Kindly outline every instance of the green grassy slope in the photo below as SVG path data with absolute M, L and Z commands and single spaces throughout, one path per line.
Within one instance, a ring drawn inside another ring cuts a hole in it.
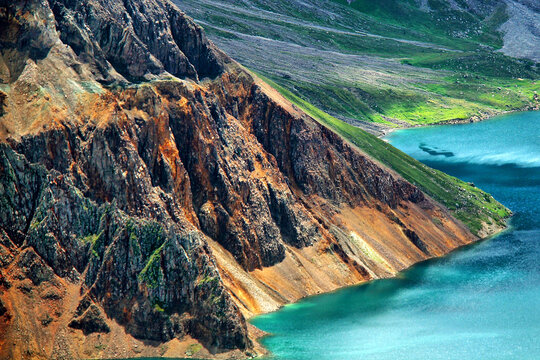
M 529 60 L 515 59 L 496 52 L 503 45 L 502 34 L 496 30 L 508 19 L 505 2 L 501 0 L 477 0 L 478 8 L 467 7 L 476 1 L 455 1 L 461 9 L 450 6 L 448 1 L 428 0 L 429 12 L 421 8 L 416 0 L 356 0 L 350 4 L 345 0 L 247 0 L 240 2 L 233 0 L 177 0 L 178 5 L 196 19 L 219 46 L 243 64 L 272 80 L 295 95 L 334 116 L 349 123 L 366 127 L 364 122 L 381 126 L 393 127 L 411 124 L 427 124 L 520 109 L 535 104 L 533 91 L 540 91 L 540 66 Z
M 430 0 L 425 3 L 429 10 L 422 10 L 417 1 L 403 0 L 380 0 L 376 1 L 366 0 L 355 0 L 350 4 L 345 0 L 333 0 L 334 2 L 349 6 L 354 9 L 373 18 L 382 23 L 406 28 L 410 31 L 432 36 L 437 38 L 436 42 L 463 49 L 469 49 L 474 48 L 474 43 L 477 42 L 496 47 L 501 47 L 503 42 L 501 34 L 496 31 L 498 27 L 508 19 L 505 10 L 507 6 L 505 2 L 494 0 L 484 0 L 485 9 L 476 11 L 462 1 L 462 9 L 451 6 L 449 1 L 441 0 Z
M 490 195 L 472 185 L 427 166 L 411 157 L 387 143 L 357 127 L 350 125 L 331 116 L 272 81 L 259 75 L 265 81 L 275 88 L 286 98 L 322 124 L 336 132 L 372 157 L 394 170 L 410 182 L 416 185 L 423 191 L 448 208 L 454 216 L 466 224 L 475 235 L 482 229 L 482 223 L 503 225 L 505 219 L 512 213 Z

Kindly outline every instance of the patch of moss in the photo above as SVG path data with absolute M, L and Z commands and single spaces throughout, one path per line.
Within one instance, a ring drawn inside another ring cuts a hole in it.
M 125 228 L 129 239 L 130 244 L 134 252 L 138 256 L 142 256 L 144 260 L 153 253 L 158 247 L 162 246 L 166 239 L 166 234 L 161 224 L 153 221 L 140 224 L 136 224 L 133 219 L 128 219 L 125 224 Z
M 193 344 L 188 347 L 189 348 L 185 351 L 185 355 L 188 356 L 192 356 L 196 354 L 201 350 L 202 350 L 202 345 L 198 344 Z
M 88 243 L 92 245 L 94 245 L 99 238 L 102 234 L 102 232 L 101 232 L 97 234 L 90 234 L 81 238 L 80 240 L 84 243 Z
M 211 276 L 207 275 L 198 281 L 199 286 L 200 285 L 210 283 L 219 283 L 219 278 L 215 276 Z
M 139 280 L 143 282 L 148 286 L 154 288 L 158 286 L 160 282 L 163 278 L 163 274 L 161 268 L 162 251 L 165 245 L 165 243 L 155 250 L 149 258 L 144 268 L 139 274 Z

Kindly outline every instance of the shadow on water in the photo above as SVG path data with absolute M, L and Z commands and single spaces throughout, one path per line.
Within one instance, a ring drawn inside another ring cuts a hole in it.
M 441 155 L 447 157 L 451 157 L 455 156 L 454 152 L 442 150 L 436 147 L 430 147 L 425 144 L 426 143 L 421 143 L 419 146 L 420 149 L 425 152 L 431 155 L 438 156 L 436 155 Z
M 523 167 L 516 163 L 496 164 L 483 164 L 464 162 L 446 162 L 438 160 L 423 160 L 422 162 L 429 166 L 440 170 L 466 181 L 474 180 L 482 184 L 482 188 L 487 187 L 494 188 L 498 186 L 525 187 L 540 185 L 540 167 Z

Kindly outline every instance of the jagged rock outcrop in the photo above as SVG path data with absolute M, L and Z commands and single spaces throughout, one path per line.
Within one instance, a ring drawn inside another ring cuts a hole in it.
M 93 333 L 107 333 L 111 331 L 105 320 L 99 308 L 95 304 L 91 304 L 87 297 L 81 302 L 77 308 L 73 319 L 68 326 L 73 328 L 82 330 L 85 335 Z
M 373 278 L 389 276 L 421 260 L 443 254 L 476 238 L 440 206 L 414 187 L 299 111 L 215 48 L 195 24 L 167 0 L 90 0 L 0 1 L 0 70 L 2 111 L 0 121 L 0 315 L 11 319 L 0 327 L 0 358 L 66 358 L 164 355 L 159 344 L 168 343 L 171 357 L 183 355 L 173 341 L 195 339 L 205 346 L 203 356 L 239 349 L 244 357 L 257 346 L 244 318 L 306 295 Z M 30 312 L 39 296 L 39 306 Z

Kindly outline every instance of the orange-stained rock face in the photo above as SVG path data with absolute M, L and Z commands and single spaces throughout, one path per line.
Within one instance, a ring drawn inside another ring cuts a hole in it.
M 475 240 L 474 236 L 440 206 L 414 187 L 296 109 L 265 84 L 254 78 L 208 42 L 201 30 L 171 4 L 152 0 L 129 0 L 116 7 L 109 0 L 73 1 L 15 2 L 0 11 L 1 24 L 13 46 L 1 49 L 0 120 L 0 345 L 0 358 L 76 358 L 168 355 L 182 357 L 189 346 L 199 342 L 205 346 L 196 357 L 214 356 L 216 352 L 245 356 L 260 350 L 252 340 L 256 332 L 246 324 L 245 317 L 272 310 L 299 298 L 372 279 L 391 276 L 413 264 Z M 165 35 L 172 60 L 154 43 L 156 31 Z M 39 35 L 34 42 L 21 42 L 8 35 L 26 36 L 30 30 Z M 161 14 L 164 19 L 156 30 L 144 19 Z M 124 41 L 118 39 L 118 23 L 126 20 Z M 143 15 L 134 10 L 134 5 L 146 9 Z M 31 17 L 23 6 L 35 7 Z M 80 12 L 77 23 L 72 16 Z

